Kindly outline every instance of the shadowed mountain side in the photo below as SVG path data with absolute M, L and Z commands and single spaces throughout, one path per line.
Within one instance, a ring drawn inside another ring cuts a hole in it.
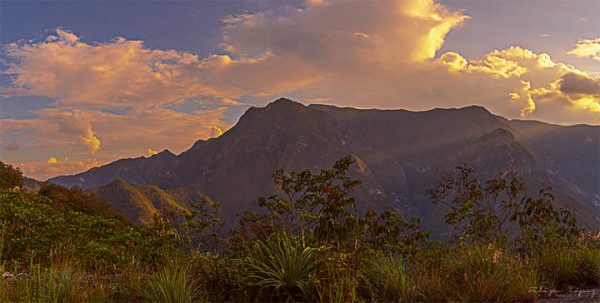
M 598 170 L 600 159 L 589 156 L 595 147 L 598 152 L 598 127 L 584 126 L 566 127 L 527 121 L 510 121 L 492 114 L 482 107 L 472 106 L 460 109 L 437 109 L 421 112 L 401 110 L 366 110 L 320 105 L 307 106 L 285 99 L 280 99 L 262 108 L 249 108 L 235 126 L 218 138 L 196 142 L 192 148 L 177 156 L 166 151 L 153 157 L 121 160 L 74 176 L 62 176 L 50 180 L 55 183 L 93 188 L 121 178 L 135 185 L 154 184 L 171 192 L 175 190 L 189 199 L 197 199 L 203 193 L 222 203 L 222 217 L 230 221 L 236 213 L 255 208 L 257 197 L 273 194 L 275 190 L 271 177 L 272 172 L 280 167 L 289 171 L 329 167 L 334 161 L 349 153 L 357 160 L 350 175 L 363 181 L 355 193 L 360 201 L 370 203 L 362 207 L 393 208 L 408 215 L 420 215 L 429 227 L 442 226 L 442 220 L 424 194 L 440 177 L 443 172 L 463 163 L 472 166 L 483 180 L 503 171 L 516 171 L 532 184 L 551 183 L 555 189 L 574 209 L 585 210 L 586 214 L 578 214 L 589 224 L 597 224 L 598 209 L 594 204 L 595 197 L 599 195 Z M 136 203 L 134 209 L 147 209 L 148 202 Z M 114 199 L 126 204 L 125 199 L 136 195 L 131 194 Z M 535 195 L 540 186 L 532 187 L 530 192 Z

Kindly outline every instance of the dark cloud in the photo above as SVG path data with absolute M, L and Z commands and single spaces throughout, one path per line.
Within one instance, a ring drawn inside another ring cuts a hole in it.
M 587 76 L 575 73 L 568 73 L 562 76 L 560 83 L 560 89 L 563 93 L 571 95 L 581 95 L 579 94 L 592 95 L 596 96 L 600 95 L 600 79 L 596 79 L 588 77 Z

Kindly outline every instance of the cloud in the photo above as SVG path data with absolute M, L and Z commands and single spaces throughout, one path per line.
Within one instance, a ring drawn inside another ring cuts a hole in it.
M 541 96 L 540 91 L 558 89 L 552 85 L 568 72 L 598 78 L 569 65 L 553 61 L 548 54 L 535 52 L 517 46 L 492 51 L 481 57 L 468 60 L 456 52 L 438 53 L 449 31 L 464 24 L 469 17 L 458 11 L 452 11 L 434 1 L 377 1 L 373 2 L 331 1 L 324 4 L 291 10 L 284 16 L 274 16 L 274 12 L 263 12 L 229 19 L 224 29 L 223 46 L 233 59 L 215 69 L 210 69 L 209 79 L 224 79 L 248 95 L 270 98 L 286 95 L 312 102 L 322 102 L 361 107 L 401 108 L 424 110 L 433 107 L 455 107 L 477 104 L 483 105 L 495 113 L 511 118 L 521 117 L 559 123 L 600 123 L 600 119 L 594 112 L 594 107 L 585 105 L 598 100 L 593 96 L 585 102 L 571 102 L 558 94 Z
M 92 154 L 96 153 L 100 148 L 101 142 L 92 128 L 90 121 L 91 118 L 88 113 L 78 109 L 70 110 L 63 110 L 56 108 L 48 108 L 36 112 L 40 120 L 55 123 L 58 127 L 58 131 L 63 134 L 77 136 L 83 145 L 87 147 Z
M 7 96 L 24 95 L 38 95 L 52 97 L 59 101 L 59 105 L 66 106 L 105 108 L 126 108 L 135 106 L 158 105 L 183 102 L 189 99 L 193 99 L 200 103 L 205 102 L 216 103 L 220 100 L 228 100 L 236 97 L 235 92 L 220 90 L 205 84 L 195 65 L 199 59 L 193 54 L 171 50 L 153 50 L 145 48 L 142 41 L 128 40 L 118 37 L 111 42 L 91 44 L 80 41 L 75 34 L 58 28 L 55 35 L 49 36 L 44 42 L 22 43 L 12 43 L 5 46 L 4 54 L 12 59 L 6 63 L 8 67 L 1 73 L 14 77 L 11 86 L 3 89 L 3 94 Z
M 220 127 L 216 126 L 210 129 L 209 137 L 214 138 L 221 136 L 223 133 L 222 129 Z
M 590 58 L 597 61 L 600 61 L 600 37 L 595 39 L 585 39 L 578 41 L 575 48 L 567 52 L 569 54 L 577 56 L 577 57 Z
M 53 156 L 45 160 L 15 161 L 11 163 L 21 169 L 26 176 L 34 176 L 42 180 L 61 174 L 71 174 L 87 170 L 100 165 L 94 158 L 78 159 L 73 159 L 67 158 L 59 159 Z
M 469 17 L 461 11 L 452 10 L 434 1 L 397 0 L 393 1 L 308 1 L 303 8 L 287 7 L 250 14 L 230 16 L 224 19 L 219 51 L 204 57 L 182 51 L 150 49 L 141 42 L 118 37 L 106 43 L 83 41 L 74 33 L 61 28 L 42 41 L 12 43 L 4 47 L 5 67 L 1 72 L 11 80 L 0 92 L 4 97 L 38 95 L 52 98 L 57 101 L 45 108 L 33 111 L 33 118 L 23 119 L 6 118 L 1 120 L 0 134 L 5 142 L 16 142 L 20 147 L 20 153 L 12 153 L 8 160 L 25 165 L 32 176 L 47 176 L 53 173 L 67 173 L 120 158 L 151 154 L 150 150 L 168 149 L 178 154 L 198 139 L 216 137 L 232 125 L 224 120 L 228 108 L 254 104 L 260 105 L 283 95 L 307 102 L 328 103 L 346 106 L 425 110 L 434 107 L 459 107 L 478 104 L 508 118 L 526 118 L 566 124 L 583 123 L 600 124 L 598 86 L 599 76 L 554 60 L 548 55 L 516 46 L 493 50 L 478 58 L 467 58 L 456 52 L 439 53 L 447 34 L 469 22 Z M 598 39 L 581 40 L 570 54 L 595 58 Z M 175 110 L 176 105 L 199 104 L 201 110 Z M 61 159 L 50 169 L 46 160 L 51 156 Z

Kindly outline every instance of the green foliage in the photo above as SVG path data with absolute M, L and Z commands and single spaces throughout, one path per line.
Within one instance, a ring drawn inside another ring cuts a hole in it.
M 393 210 L 360 212 L 350 191 L 360 183 L 347 176 L 353 160 L 347 156 L 319 173 L 278 171 L 273 175 L 280 194 L 259 201 L 262 212 L 247 212 L 241 222 L 241 227 L 222 242 L 219 232 L 222 223 L 218 218 L 219 204 L 207 198 L 192 203 L 189 212 L 176 209 L 163 208 L 146 225 L 136 226 L 120 220 L 94 196 L 80 190 L 45 184 L 37 195 L 12 186 L 0 191 L 0 273 L 6 271 L 16 274 L 0 281 L 0 301 L 39 302 L 131 301 L 168 302 L 224 301 L 309 301 L 332 302 L 387 301 L 534 301 L 540 296 L 534 289 L 554 289 L 592 288 L 600 286 L 600 234 L 583 234 L 571 213 L 554 207 L 553 196 L 545 189 L 535 198 L 525 196 L 523 182 L 515 175 L 502 175 L 481 184 L 467 167 L 460 167 L 457 175 L 447 174 L 429 194 L 434 203 L 446 205 L 448 212 L 446 219 L 457 241 L 451 244 L 428 241 L 429 233 L 420 230 L 420 222 L 415 218 L 407 220 Z
M 291 299 L 300 295 L 306 295 L 309 290 L 309 275 L 315 271 L 315 256 L 317 248 L 303 247 L 299 240 L 288 234 L 282 232 L 274 234 L 265 240 L 256 240 L 250 248 L 244 262 L 247 269 L 247 278 L 250 286 L 256 287 L 267 290 L 273 298 L 284 298 Z
M 178 260 L 173 260 L 166 264 L 161 268 L 149 276 L 140 289 L 145 301 L 150 302 L 163 303 L 174 303 L 197 302 L 200 298 L 200 293 L 195 281 L 191 276 L 189 267 Z
M 6 164 L 0 161 L 0 191 L 12 190 L 12 189 L 21 187 L 23 182 L 23 177 L 22 173 L 20 169 L 16 168 L 9 164 Z
M 142 229 L 125 224 L 118 221 L 71 211 L 61 213 L 50 206 L 51 202 L 47 198 L 33 195 L 22 191 L 0 193 L 0 246 L 2 259 L 11 262 L 26 264 L 32 259 L 41 264 L 49 265 L 53 260 L 72 259 L 85 268 L 97 269 L 137 262 L 148 264 L 156 262 L 168 254 L 176 243 L 176 239 L 170 235 L 152 233 L 152 230 Z
M 80 188 L 76 187 L 70 189 L 47 182 L 41 185 L 37 195 L 47 198 L 49 202 L 48 204 L 57 210 L 63 212 L 74 211 L 84 213 L 90 215 L 95 215 L 111 219 L 115 219 L 128 224 L 132 223 L 125 217 L 112 208 L 108 203 L 98 198 L 93 194 L 85 192 Z

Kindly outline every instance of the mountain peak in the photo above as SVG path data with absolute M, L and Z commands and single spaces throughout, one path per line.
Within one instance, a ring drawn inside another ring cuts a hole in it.
M 270 103 L 265 107 L 266 109 L 273 108 L 296 108 L 305 107 L 303 104 L 293 100 L 285 98 L 280 98 Z

